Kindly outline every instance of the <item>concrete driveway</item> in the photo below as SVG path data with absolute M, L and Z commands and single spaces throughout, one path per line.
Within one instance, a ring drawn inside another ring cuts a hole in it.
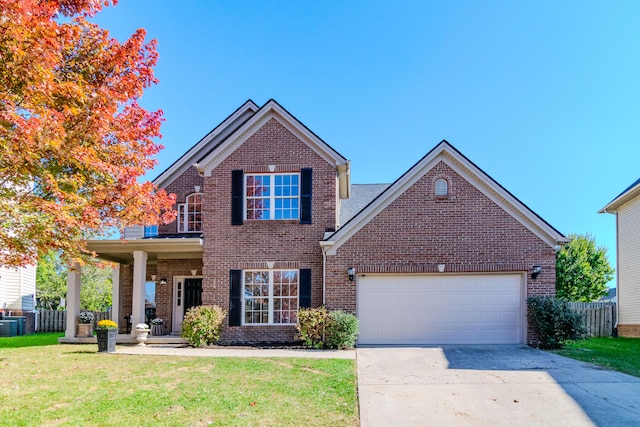
M 630 376 L 523 346 L 475 346 L 400 347 L 357 348 L 358 381 L 361 419 L 361 426 L 444 426 L 461 425 L 484 426 L 579 426 L 592 425 L 607 426 L 640 425 L 640 378 Z

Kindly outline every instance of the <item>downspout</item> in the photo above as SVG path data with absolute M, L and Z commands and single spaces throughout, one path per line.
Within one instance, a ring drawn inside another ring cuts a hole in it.
M 327 251 L 336 243 L 333 241 L 319 241 L 322 250 L 323 264 L 322 287 L 323 285 L 322 296 L 322 305 L 325 306 L 326 304 L 326 263 Z
M 323 275 L 322 282 L 323 286 L 322 295 L 322 306 L 324 307 L 326 304 L 326 253 L 324 249 L 324 247 L 322 247 L 323 265 Z

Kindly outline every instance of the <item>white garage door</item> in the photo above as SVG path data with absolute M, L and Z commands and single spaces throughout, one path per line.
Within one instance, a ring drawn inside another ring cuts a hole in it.
M 370 275 L 358 277 L 357 287 L 358 291 L 357 311 L 360 322 L 359 344 L 502 344 L 521 343 L 523 322 L 522 303 L 522 275 L 515 274 L 477 275 L 385 276 Z

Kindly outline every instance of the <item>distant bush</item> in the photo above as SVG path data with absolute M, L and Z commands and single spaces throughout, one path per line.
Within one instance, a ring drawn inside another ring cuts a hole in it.
M 298 315 L 297 329 L 305 347 L 318 349 L 327 348 L 341 349 L 354 348 L 359 328 L 358 320 L 355 315 L 342 311 L 328 311 L 323 307 L 320 308 L 304 309 L 299 310 Z
M 329 313 L 329 320 L 325 332 L 325 345 L 327 348 L 344 349 L 353 348 L 356 342 L 359 329 L 359 323 L 357 317 L 350 313 L 342 311 L 333 311 Z
M 582 339 L 586 336 L 586 329 L 581 315 L 571 309 L 566 301 L 558 299 L 552 296 L 534 296 L 527 299 L 529 314 L 529 318 L 535 331 L 537 332 L 539 342 L 537 343 L 540 348 L 549 349 L 559 348 L 563 347 L 566 341 Z
M 222 323 L 227 313 L 218 306 L 197 306 L 189 309 L 185 315 L 182 325 L 182 337 L 186 338 L 191 346 L 198 347 L 215 344 L 219 340 L 222 330 Z
M 298 318 L 296 327 L 305 347 L 310 348 L 320 349 L 324 347 L 324 333 L 326 324 L 328 317 L 328 311 L 323 307 L 316 308 L 300 309 L 298 312 Z

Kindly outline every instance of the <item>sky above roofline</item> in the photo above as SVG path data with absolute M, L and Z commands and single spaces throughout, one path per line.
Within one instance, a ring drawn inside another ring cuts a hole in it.
M 273 98 L 328 144 L 351 161 L 352 183 L 392 183 L 443 139 L 448 140 L 468 158 L 562 233 L 592 233 L 609 251 L 610 262 L 615 265 L 615 217 L 596 212 L 638 178 L 637 160 L 640 156 L 640 77 L 640 49 L 640 2 L 553 1 L 359 2 L 350 1 L 302 2 L 162 2 L 142 0 L 121 0 L 115 8 L 107 8 L 94 19 L 120 40 L 142 27 L 158 41 L 159 63 L 155 71 L 161 83 L 146 92 L 141 103 L 149 109 L 163 109 L 166 120 L 162 128 L 164 149 L 158 156 L 160 165 L 147 176 L 153 179 L 249 98 L 261 105 Z

